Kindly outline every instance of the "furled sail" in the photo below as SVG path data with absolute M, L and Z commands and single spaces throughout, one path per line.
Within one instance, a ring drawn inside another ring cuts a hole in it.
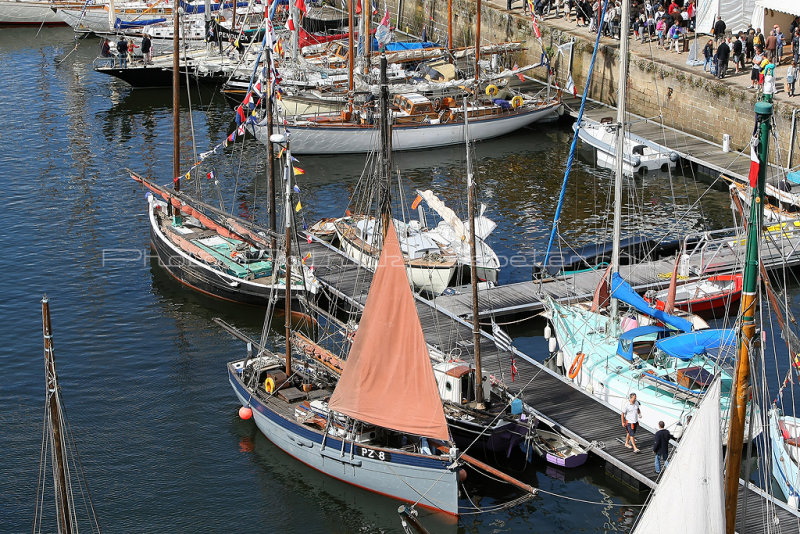
M 389 225 L 385 243 L 373 279 L 359 326 L 340 379 L 329 402 L 330 409 L 359 420 L 394 430 L 446 441 L 450 438 L 426 343 L 408 280 L 403 258 L 394 225 Z
M 637 310 L 643 313 L 677 329 L 686 332 L 692 331 L 693 327 L 691 322 L 685 319 L 669 314 L 650 306 L 618 273 L 612 273 L 612 282 L 611 297 L 618 299 L 628 304 Z
M 702 532 L 706 534 L 721 534 L 725 532 L 725 523 L 720 406 L 721 381 L 717 378 L 711 386 L 683 436 L 679 447 L 671 459 L 650 501 L 642 513 L 634 530 L 634 534 L 650 534 L 684 532 Z

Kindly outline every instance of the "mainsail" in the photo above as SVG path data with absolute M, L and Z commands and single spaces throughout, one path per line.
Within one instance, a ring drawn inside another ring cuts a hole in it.
M 388 225 L 387 235 L 356 335 L 339 381 L 329 403 L 329 408 L 358 420 L 402 432 L 448 441 L 450 437 L 424 336 L 408 280 L 403 258 L 394 225 Z
M 649 534 L 683 532 L 702 532 L 706 534 L 725 533 L 725 518 L 724 509 L 720 406 L 721 381 L 717 379 L 713 383 L 694 416 L 682 438 L 680 445 L 670 461 L 649 503 L 640 517 L 633 534 Z

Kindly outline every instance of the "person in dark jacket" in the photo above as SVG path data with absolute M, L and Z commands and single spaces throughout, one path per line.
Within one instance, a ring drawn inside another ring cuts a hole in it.
M 724 78 L 726 73 L 730 56 L 731 49 L 727 41 L 731 38 L 722 41 L 722 43 L 718 46 L 717 51 L 717 55 L 719 63 L 718 71 L 717 75 L 720 79 Z
M 110 46 L 110 42 L 107 38 L 103 40 L 101 47 L 101 56 L 105 58 L 109 58 L 112 57 Z
M 127 41 L 124 37 L 120 37 L 116 45 L 116 48 L 118 52 L 121 67 L 126 69 L 127 65 L 128 45 Z
M 709 39 L 703 49 L 704 61 L 704 67 L 703 65 L 704 72 L 710 72 L 712 64 L 712 59 L 714 55 L 713 44 L 713 40 Z
M 662 420 L 658 422 L 659 429 L 654 436 L 654 441 L 653 450 L 655 454 L 655 470 L 656 474 L 660 474 L 662 468 L 666 468 L 669 451 L 669 441 L 673 438 L 669 431 L 665 429 L 665 424 Z
M 713 27 L 713 31 L 715 42 L 719 42 L 724 40 L 726 29 L 727 28 L 726 23 L 722 21 L 721 16 L 718 16 L 716 22 Z
M 741 33 L 732 41 L 732 49 L 735 72 L 737 75 L 740 71 L 740 66 L 744 69 L 743 44 L 742 37 Z
M 144 34 L 141 44 L 141 49 L 142 51 L 144 64 L 146 65 L 151 63 L 151 57 L 152 43 L 150 38 L 148 34 Z

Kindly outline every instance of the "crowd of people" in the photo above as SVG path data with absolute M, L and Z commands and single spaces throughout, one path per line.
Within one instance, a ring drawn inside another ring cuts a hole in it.
M 644 43 L 655 42 L 658 48 L 678 54 L 688 51 L 690 34 L 693 39 L 695 32 L 712 36 L 702 48 L 703 71 L 722 79 L 729 75 L 750 73 L 751 81 L 750 88 L 763 90 L 765 76 L 776 77 L 778 68 L 783 69 L 784 90 L 788 96 L 794 96 L 800 65 L 800 16 L 794 19 L 785 33 L 777 24 L 767 32 L 751 27 L 744 31 L 731 32 L 722 18 L 718 16 L 712 28 L 696 28 L 696 0 L 631 0 L 630 25 L 634 38 Z M 533 7 L 538 14 L 542 14 L 546 6 L 570 23 L 574 22 L 579 27 L 587 27 L 592 32 L 600 31 L 602 35 L 619 40 L 621 9 L 620 1 L 611 2 L 603 13 L 604 0 L 534 0 Z M 523 0 L 523 9 L 528 10 L 528 0 Z M 514 2 L 507 0 L 509 9 Z

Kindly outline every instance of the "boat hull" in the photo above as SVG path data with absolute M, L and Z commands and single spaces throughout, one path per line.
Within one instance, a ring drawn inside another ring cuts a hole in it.
M 787 444 L 787 439 L 793 439 L 796 444 L 800 438 L 800 419 L 781 415 L 776 408 L 771 408 L 769 415 L 769 427 L 772 444 L 772 474 L 782 491 L 790 506 L 797 509 L 800 498 L 800 467 L 797 462 L 800 458 L 800 446 Z M 780 426 L 781 421 L 790 423 L 791 428 L 795 430 L 794 436 L 786 436 Z M 790 447 L 794 448 L 793 452 Z
M 323 154 L 368 153 L 377 147 L 377 129 L 373 126 L 322 126 L 301 122 L 290 126 L 292 152 L 298 154 Z M 396 125 L 392 127 L 392 150 L 397 151 L 410 151 L 464 143 L 464 128 L 461 122 L 454 123 L 415 125 Z M 470 136 L 472 140 L 482 140 L 502 136 L 539 121 L 556 119 L 560 104 L 554 103 L 534 110 L 495 117 L 470 119 Z M 266 125 L 255 125 L 256 136 L 263 144 L 268 142 Z
M 468 450 L 471 454 L 475 451 L 479 451 L 486 455 L 501 455 L 508 458 L 512 453 L 524 440 L 528 429 L 513 420 L 505 422 L 488 429 L 484 425 L 448 418 L 448 427 L 455 442 L 459 449 Z
M 0 0 L 0 25 L 63 25 L 65 24 L 56 14 L 51 8 L 50 2 Z
M 722 290 L 715 293 L 702 291 L 702 286 L 703 281 L 685 284 L 677 288 L 676 297 L 679 292 L 690 295 L 703 295 L 691 298 L 676 300 L 674 307 L 692 313 L 708 313 L 726 309 L 740 300 L 742 288 L 742 274 L 722 275 L 713 276 L 708 279 L 709 284 L 719 283 Z M 667 292 L 661 292 L 656 296 L 657 300 L 656 308 L 665 309 Z M 730 287 L 725 288 L 722 283 Z
M 284 293 L 284 284 L 277 284 L 274 290 L 270 283 L 256 283 L 227 274 L 195 259 L 169 241 L 159 228 L 154 203 L 149 206 L 149 211 L 151 246 L 156 254 L 160 266 L 180 283 L 196 291 L 212 297 L 231 302 L 261 306 L 266 306 L 272 297 L 281 301 Z M 292 301 L 299 303 L 300 296 L 305 294 L 302 288 L 292 285 Z
M 647 172 L 674 168 L 678 157 L 667 150 L 644 139 L 626 134 L 623 153 L 623 174 L 630 174 L 641 171 Z M 609 126 L 591 123 L 576 129 L 580 139 L 597 150 L 598 165 L 608 168 L 613 169 L 616 163 L 616 131 Z M 642 152 L 637 154 L 636 150 Z
M 450 461 L 449 457 L 406 454 L 401 451 L 392 451 L 390 459 L 383 461 L 369 456 L 377 456 L 374 449 L 356 444 L 354 451 L 352 441 L 344 442 L 328 435 L 323 446 L 323 435 L 286 418 L 278 413 L 247 389 L 234 369 L 229 365 L 229 380 L 241 404 L 252 409 L 255 423 L 264 436 L 285 452 L 305 464 L 331 477 L 363 489 L 407 502 L 418 502 L 422 506 L 454 515 L 458 515 L 458 471 L 449 467 Z

